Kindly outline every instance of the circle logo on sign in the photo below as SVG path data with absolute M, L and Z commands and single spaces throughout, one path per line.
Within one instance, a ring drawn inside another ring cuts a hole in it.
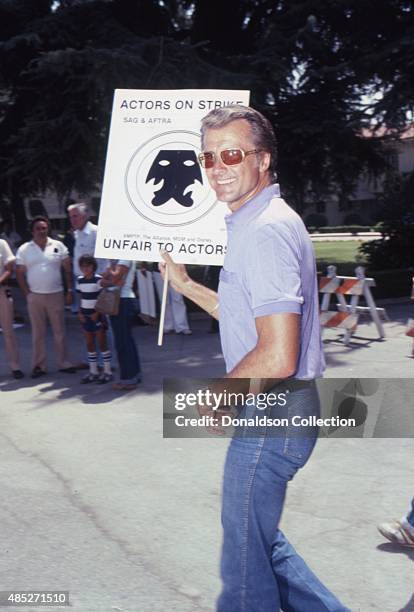
M 164 226 L 177 227 L 194 223 L 209 213 L 218 202 L 197 160 L 199 149 L 200 135 L 194 132 L 179 130 L 160 134 L 148 140 L 134 152 L 127 166 L 125 176 L 125 187 L 127 196 L 131 204 L 138 214 L 153 223 Z

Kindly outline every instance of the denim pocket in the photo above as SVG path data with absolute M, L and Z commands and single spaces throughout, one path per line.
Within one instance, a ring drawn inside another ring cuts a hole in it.
M 288 421 L 288 425 L 286 428 L 283 454 L 292 458 L 298 461 L 300 465 L 304 465 L 312 452 L 318 435 L 319 427 L 313 423 L 319 416 L 319 400 L 315 385 L 311 384 L 306 388 L 291 392 L 288 399 L 286 409 Z
M 315 434 L 311 437 L 309 436 L 299 435 L 296 433 L 292 434 L 288 428 L 285 439 L 283 454 L 298 461 L 301 466 L 305 464 L 312 452 L 316 442 L 317 434 Z

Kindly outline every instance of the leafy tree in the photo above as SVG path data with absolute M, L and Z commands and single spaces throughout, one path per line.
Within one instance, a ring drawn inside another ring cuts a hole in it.
M 362 244 L 360 250 L 367 258 L 370 268 L 376 270 L 414 267 L 414 172 L 404 175 L 392 174 L 388 177 L 381 200 L 383 221 L 380 227 L 382 239 Z
M 345 199 L 352 193 L 357 177 L 364 168 L 379 173 L 386 165 L 377 139 L 361 139 L 361 129 L 376 116 L 399 128 L 414 99 L 412 60 L 413 3 L 400 0 L 337 0 L 328 3 L 317 0 L 211 0 L 207 3 L 200 0 L 40 0 L 0 0 L 0 194 L 13 198 L 15 209 L 22 211 L 21 198 L 51 188 L 66 198 L 72 188 L 88 192 L 101 182 L 113 92 L 114 88 L 244 88 L 252 90 L 252 104 L 264 112 L 276 127 L 280 152 L 279 171 L 284 191 L 299 210 L 312 195 L 317 201 L 335 192 Z M 362 99 L 366 93 L 382 94 L 381 99 Z

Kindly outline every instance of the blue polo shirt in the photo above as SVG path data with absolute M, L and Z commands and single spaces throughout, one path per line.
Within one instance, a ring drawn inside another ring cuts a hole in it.
M 258 337 L 255 325 L 255 318 L 278 313 L 296 313 L 301 315 L 300 351 L 295 379 L 313 379 L 322 375 L 325 367 L 320 330 L 318 296 L 315 261 L 312 243 L 302 220 L 292 208 L 280 197 L 279 186 L 275 184 L 267 187 L 236 211 L 226 216 L 228 237 L 227 250 L 218 288 L 220 307 L 220 335 L 227 372 L 231 371 L 257 344 Z

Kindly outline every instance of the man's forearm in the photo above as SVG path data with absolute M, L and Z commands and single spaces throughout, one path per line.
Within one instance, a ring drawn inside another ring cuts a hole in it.
M 65 270 L 65 276 L 66 288 L 68 292 L 72 291 L 73 288 L 72 275 L 70 271 Z
M 219 305 L 217 292 L 214 291 L 190 279 L 180 286 L 180 293 L 195 303 L 217 320 L 219 319 Z
M 172 288 L 198 305 L 215 319 L 219 319 L 219 308 L 218 297 L 216 292 L 196 282 L 190 278 L 184 265 L 175 263 L 172 259 L 169 254 L 165 252 L 161 252 L 162 260 L 159 265 L 159 269 L 164 279 L 168 273 L 168 280 Z
M 72 291 L 73 287 L 72 270 L 72 266 L 70 261 L 65 260 L 63 264 L 62 265 L 64 273 L 65 278 L 66 288 L 68 292 Z
M 0 285 L 4 285 L 6 282 L 10 277 L 11 273 L 9 270 L 5 270 L 3 274 L 0 277 Z
M 31 292 L 26 280 L 25 273 L 20 270 L 17 267 L 16 273 L 16 277 L 18 284 L 20 288 L 26 297 L 30 292 Z
M 0 277 L 0 285 L 3 285 L 7 283 L 13 272 L 14 268 L 14 260 L 6 263 L 5 268 L 2 275 Z
M 226 376 L 226 378 L 243 378 L 266 379 L 274 380 L 275 379 L 284 379 L 292 376 L 294 372 L 281 354 L 279 358 L 275 354 L 271 353 L 265 348 L 261 348 L 258 345 L 243 357 L 243 358 Z

